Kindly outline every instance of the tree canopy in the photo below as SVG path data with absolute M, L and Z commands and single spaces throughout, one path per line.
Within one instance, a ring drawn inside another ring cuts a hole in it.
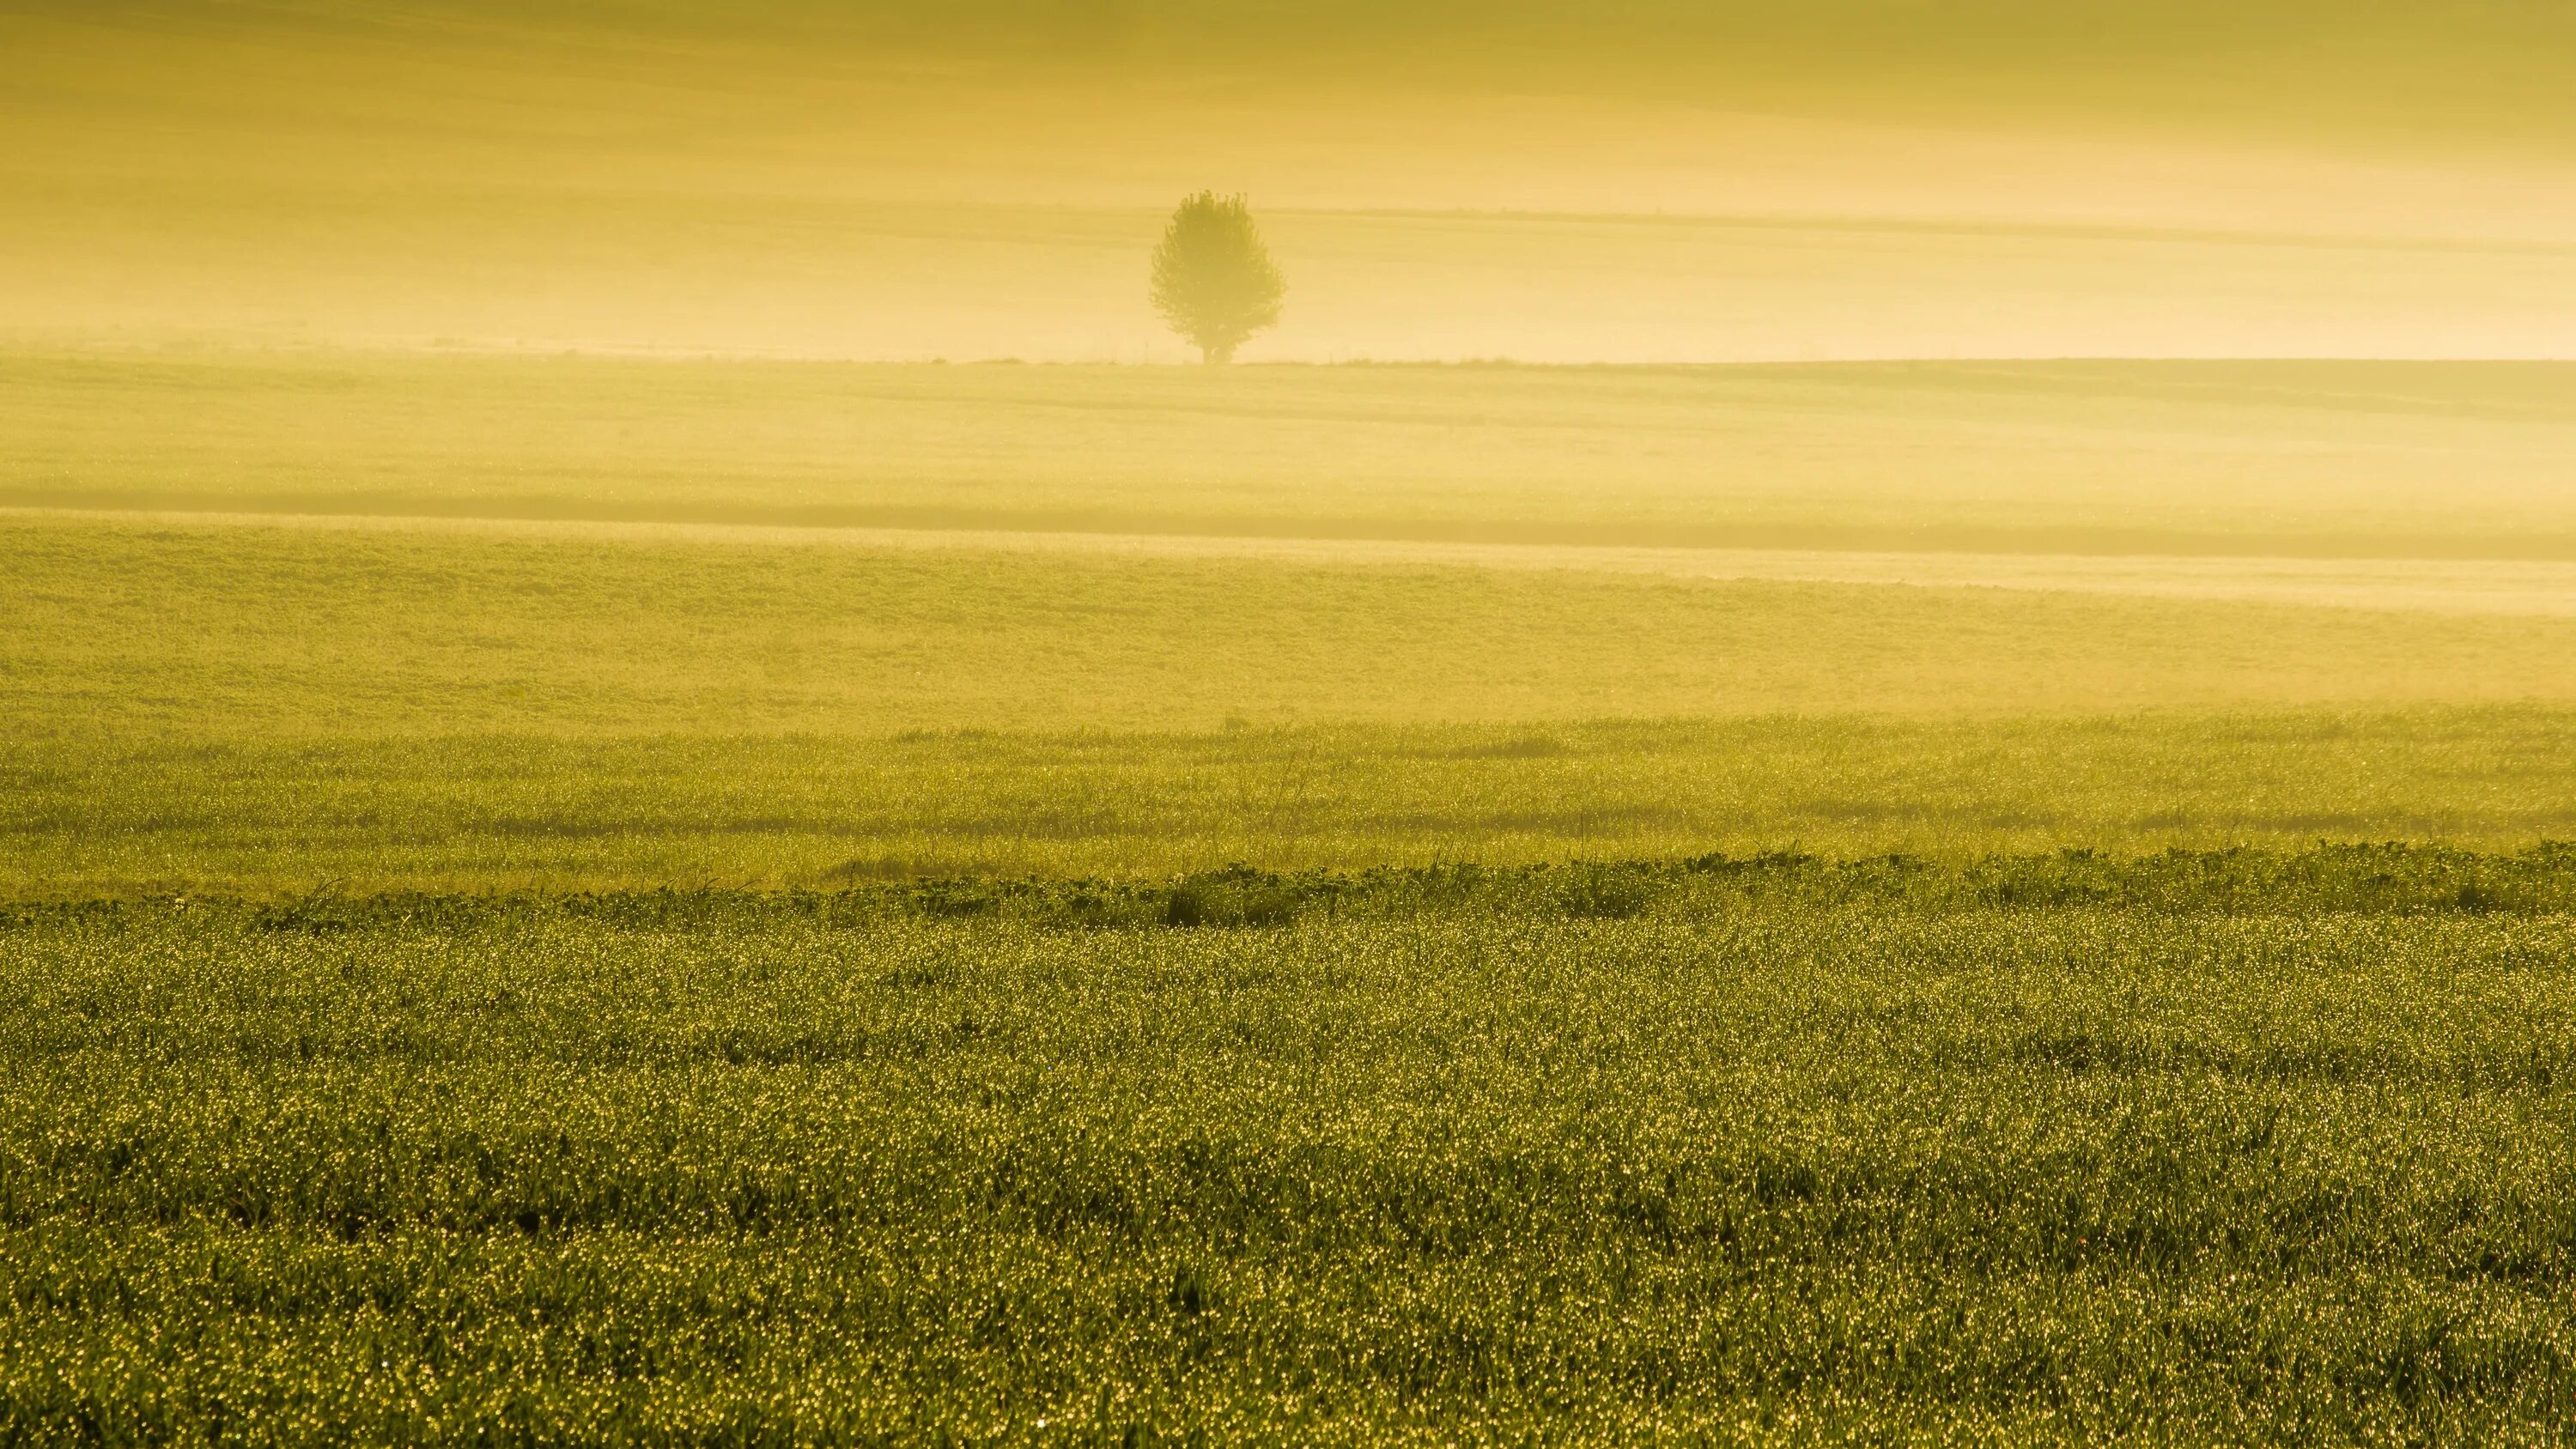
M 1178 335 L 1200 349 L 1207 363 L 1227 363 L 1245 340 L 1279 321 L 1286 283 L 1262 241 L 1245 199 L 1203 191 L 1184 200 L 1173 214 L 1153 258 L 1151 286 L 1152 303 Z

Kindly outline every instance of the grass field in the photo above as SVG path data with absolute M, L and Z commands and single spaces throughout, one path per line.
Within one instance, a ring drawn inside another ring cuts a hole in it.
M 7 803 L 0 881 L 16 896 L 149 890 L 800 884 L 943 872 L 1138 875 L 1245 861 L 1294 869 L 1780 849 L 1941 854 L 2391 837 L 2513 850 L 2576 830 L 2576 617 L 2015 589 L 1692 579 L 1609 571 L 588 536 L 578 531 L 111 521 L 57 515 L 2 522 Z
M 2557 365 L 2067 364 L 1738 369 L 882 367 L 446 355 L 10 353 L 0 515 L 0 1444 L 2565 1443 L 2575 1389 L 2576 955 L 2575 422 Z
M 20 898 L 214 891 L 264 897 L 318 890 L 630 889 L 664 883 L 829 887 L 867 879 L 963 875 L 1135 879 L 1249 860 L 1280 868 L 1671 857 L 1798 848 L 1852 858 L 1900 851 L 1959 861 L 1998 851 L 2295 845 L 2317 840 L 2435 840 L 2500 851 L 2576 836 L 2576 717 L 2556 710 L 2281 714 L 2217 720 L 1882 722 L 1843 719 L 1490 726 L 1343 726 L 1163 734 L 689 737 L 589 740 L 520 735 L 31 748 L 0 758 L 10 788 L 0 892 Z
M 2037 862 L 1981 874 L 1831 867 L 1203 882 L 1186 890 L 599 898 L 20 912 L 0 932 L 1 1434 L 16 1442 L 1035 1443 L 2565 1442 L 2576 1370 L 2569 1084 L 2576 1076 L 2566 860 L 2381 853 Z
M 977 1446 L 2556 1446 L 2576 1443 L 2576 352 L 2576 6 L 2547 0 L 0 0 L 0 1449 L 973 1449 Z M 1270 254 L 1159 245 L 1176 197 L 1240 196 Z M 1274 262 L 1287 294 L 1235 367 L 1174 367 L 1253 297 Z

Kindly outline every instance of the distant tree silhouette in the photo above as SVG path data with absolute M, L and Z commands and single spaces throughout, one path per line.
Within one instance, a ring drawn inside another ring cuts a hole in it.
M 1157 310 L 1180 336 L 1201 350 L 1206 363 L 1226 363 L 1245 340 L 1278 322 L 1286 286 L 1284 278 L 1269 256 L 1243 197 L 1221 197 L 1209 190 L 1185 199 L 1172 216 L 1152 261 L 1151 298 Z

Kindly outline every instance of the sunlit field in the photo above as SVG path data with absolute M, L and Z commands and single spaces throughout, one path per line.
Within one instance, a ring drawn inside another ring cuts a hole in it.
M 2563 1445 L 2576 1440 L 2576 95 L 2576 17 L 2528 0 L 1316 0 L 0 0 L 0 1449 L 776 1446 Z
M 23 1442 L 229 1439 L 254 1414 L 273 1442 L 935 1442 L 944 1434 L 1044 1443 L 1729 1442 L 2558 1442 L 2576 1375 L 2571 1355 L 2569 868 L 2389 855 L 2226 862 L 2155 872 L 2040 867 L 2011 881 L 1823 870 L 1390 879 L 1339 892 L 1226 879 L 1175 892 L 732 897 L 667 893 L 564 903 L 410 900 L 250 911 L 197 904 L 19 914 L 0 930 L 0 1196 L 9 1333 L 0 1423 Z
M 2558 1441 L 2569 1384 L 2565 931 L 2576 820 L 2576 623 L 2564 400 L 2553 365 L 2047 364 L 1684 369 L 1240 368 L 1221 375 L 1131 370 L 101 351 L 16 356 L 0 583 L 0 1056 L 0 1232 L 8 1236 L 0 1431 L 23 1442 L 1639 1442 Z
M 109 521 L 56 514 L 8 522 L 8 888 L 23 897 L 64 891 L 507 885 L 814 884 L 886 874 L 1144 874 L 1241 862 L 1291 868 L 1786 849 L 1937 854 L 2381 838 L 2520 848 L 2576 829 L 2576 616 L 2439 607 L 2368 608 L 2114 591 L 1697 579 L 1613 570 L 1346 562 L 1038 549 L 598 536 L 578 529 Z
M 796 885 L 941 872 L 1141 875 L 1241 862 L 1283 868 L 1665 856 L 1717 849 L 1936 854 L 2407 838 L 2515 850 L 2576 828 L 2566 745 L 2576 712 L 2575 445 L 2558 365 L 2090 363 L 1680 369 L 1408 368 L 1071 369 L 328 355 L 20 356 L 18 430 L 6 519 L 12 892 L 505 886 Z

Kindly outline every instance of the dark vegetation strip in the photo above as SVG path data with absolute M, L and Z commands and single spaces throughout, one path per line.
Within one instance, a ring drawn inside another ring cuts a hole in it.
M 2323 844 L 2295 852 L 2254 847 L 2128 855 L 2082 850 L 1949 862 L 1899 855 L 1844 860 L 1790 853 L 1492 867 L 1473 864 L 1282 873 L 1241 865 L 1159 881 L 946 877 L 861 882 L 832 890 L 669 887 L 641 891 L 343 894 L 331 887 L 289 898 L 214 896 L 0 902 L 0 929 L 72 919 L 136 919 L 177 912 L 248 921 L 271 931 L 331 932 L 388 925 L 501 926 L 547 915 L 635 926 L 731 926 L 773 916 L 858 925 L 900 917 L 1003 918 L 1066 928 L 1279 926 L 1310 917 L 1384 918 L 1420 912 L 1475 911 L 1552 918 L 1682 917 L 1773 906 L 1917 910 L 2102 908 L 2191 914 L 2550 914 L 2576 911 L 2576 843 L 2549 842 L 2518 853 L 2490 853 L 2411 844 Z

